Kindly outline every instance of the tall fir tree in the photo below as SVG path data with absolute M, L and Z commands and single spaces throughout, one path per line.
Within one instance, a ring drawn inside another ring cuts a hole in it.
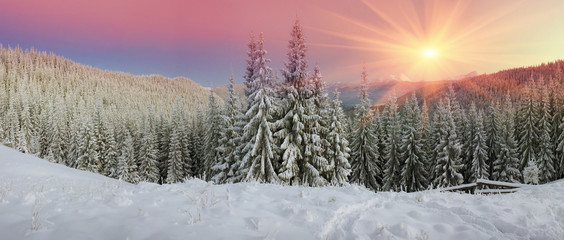
M 488 159 L 486 163 L 489 167 L 489 173 L 490 179 L 494 180 L 493 179 L 494 163 L 500 151 L 500 140 L 503 130 L 499 128 L 501 125 L 500 121 L 501 121 L 499 112 L 500 108 L 498 104 L 491 103 L 489 106 L 487 113 L 484 118 L 485 122 L 486 136 L 486 143 L 487 149 Z
M 179 130 L 181 135 L 180 135 L 182 151 L 182 161 L 184 165 L 184 170 L 185 178 L 193 177 L 197 177 L 193 170 L 195 167 L 195 163 L 192 157 L 192 151 L 194 143 L 192 138 L 192 134 L 189 128 L 188 121 L 186 117 L 186 114 L 182 114 L 180 119 L 180 123 Z
M 253 75 L 248 77 L 248 85 L 255 91 L 249 92 L 248 98 L 248 108 L 243 119 L 247 120 L 243 128 L 243 132 L 241 144 L 241 161 L 237 172 L 238 178 L 242 181 L 255 181 L 269 183 L 275 183 L 280 182 L 278 175 L 276 171 L 278 166 L 275 159 L 275 154 L 276 148 L 272 133 L 272 125 L 275 108 L 273 100 L 274 93 L 272 87 L 274 79 L 272 69 L 266 65 L 271 61 L 265 57 L 267 52 L 264 48 L 263 37 L 261 33 L 251 58 L 256 60 L 253 65 L 254 69 L 251 71 Z
M 98 156 L 97 160 L 95 162 L 91 162 L 93 168 L 91 171 L 98 173 L 102 173 L 105 167 L 104 165 L 106 162 L 106 157 L 104 154 L 106 151 L 107 145 L 106 141 L 108 137 L 103 134 L 106 133 L 106 127 L 102 118 L 102 114 L 103 110 L 101 104 L 102 103 L 97 103 L 96 108 L 93 114 L 92 120 L 93 122 L 92 129 L 92 133 L 96 142 L 95 146 L 94 151 L 96 151 Z
M 17 103 L 16 102 L 15 98 L 13 98 L 10 102 L 6 116 L 6 124 L 7 134 L 5 143 L 14 148 L 18 146 L 18 140 L 17 133 L 18 133 L 20 129 L 19 108 Z M 51 139 L 47 140 L 49 142 L 50 140 Z
M 206 128 L 205 142 L 204 169 L 204 173 L 205 179 L 203 180 L 209 181 L 213 177 L 213 173 L 212 169 L 215 164 L 220 160 L 220 153 L 217 149 L 219 145 L 220 135 L 221 114 L 218 103 L 216 101 L 215 97 L 215 93 L 211 89 L 209 96 L 208 105 L 206 113 L 205 130 Z
M 538 126 L 540 131 L 539 140 L 539 147 L 537 161 L 538 166 L 540 175 L 539 176 L 539 183 L 546 183 L 553 180 L 556 173 L 554 167 L 554 161 L 555 157 L 552 148 L 553 143 L 551 138 L 552 122 L 552 117 L 550 112 L 549 97 L 549 93 L 547 88 L 542 88 L 541 103 L 539 107 L 539 112 L 538 114 L 540 117 Z
M 435 114 L 435 121 L 438 125 L 437 131 L 438 145 L 434 148 L 437 153 L 435 161 L 434 186 L 437 187 L 446 187 L 455 186 L 463 182 L 463 177 L 459 170 L 463 167 L 460 156 L 461 147 L 456 134 L 456 128 L 449 99 L 448 97 L 440 101 Z
M 299 20 L 296 20 L 292 30 L 287 53 L 288 60 L 285 64 L 285 68 L 282 72 L 284 79 L 281 107 L 282 107 L 281 118 L 275 122 L 276 131 L 275 136 L 279 140 L 282 159 L 282 164 L 279 173 L 280 179 L 289 184 L 295 185 L 300 184 L 312 186 L 318 186 L 327 184 L 327 180 L 322 176 L 328 165 L 327 160 L 321 156 L 315 142 L 319 141 L 319 136 L 308 127 L 320 117 L 309 110 L 309 103 L 311 95 L 308 85 L 311 81 L 308 81 L 305 38 Z
M 549 96 L 549 111 L 552 118 L 551 136 L 552 146 L 552 150 L 554 154 L 554 160 L 553 164 L 555 172 L 554 179 L 558 179 L 562 177 L 561 173 L 564 169 L 562 169 L 564 166 L 562 166 L 560 161 L 562 156 L 562 152 L 558 151 L 559 140 L 558 142 L 561 131 L 559 127 L 564 113 L 564 108 L 561 108 L 564 104 L 561 91 L 557 91 L 562 88 L 562 85 L 557 78 L 551 78 L 550 85 L 548 86 Z M 556 75 L 559 75 L 558 71 Z
M 250 121 L 250 117 L 247 113 L 251 107 L 250 102 L 254 100 L 250 96 L 258 90 L 259 84 L 254 82 L 259 73 L 255 73 L 255 69 L 260 69 L 260 66 L 257 68 L 257 65 L 265 65 L 268 60 L 263 56 L 267 53 L 264 49 L 264 44 L 263 43 L 261 49 L 257 50 L 257 43 L 254 35 L 251 31 L 249 43 L 247 44 L 248 48 L 247 55 L 248 56 L 245 75 L 243 75 L 245 88 L 244 92 L 245 96 L 246 106 L 243 110 L 243 112 L 236 116 L 236 121 L 234 125 L 234 130 L 238 132 L 239 137 L 235 141 L 237 145 L 234 152 L 235 158 L 235 162 L 230 167 L 228 176 L 230 175 L 227 179 L 228 182 L 238 182 L 243 181 L 246 177 L 247 169 L 244 169 L 241 164 L 243 155 L 242 151 L 246 147 L 248 142 L 251 141 L 251 135 L 246 135 L 243 129 Z M 260 55 L 262 57 L 258 62 L 257 59 Z
M 510 96 L 507 94 L 503 108 L 503 110 L 498 113 L 500 135 L 499 142 L 499 152 L 496 159 L 493 164 L 493 180 L 508 182 L 518 182 L 522 179 L 519 169 L 519 162 L 517 150 L 517 144 L 514 138 L 514 117 L 512 103 Z
M 228 91 L 223 111 L 221 116 L 222 120 L 221 124 L 219 145 L 217 149 L 221 156 L 219 160 L 213 168 L 214 175 L 212 180 L 217 183 L 225 183 L 230 176 L 230 169 L 236 161 L 236 152 L 235 150 L 238 144 L 237 140 L 239 137 L 239 131 L 237 131 L 235 124 L 238 116 L 241 114 L 238 106 L 237 96 L 234 91 L 234 79 L 232 75 L 229 80 Z
M 331 170 L 331 166 L 327 157 L 326 149 L 330 146 L 327 137 L 328 130 L 327 125 L 327 117 L 328 99 L 324 81 L 323 81 L 319 66 L 315 66 L 313 74 L 306 86 L 306 99 L 304 103 L 305 113 L 304 120 L 305 132 L 308 138 L 304 139 L 305 146 L 304 149 L 305 173 L 303 181 L 309 183 L 315 186 L 327 184 L 329 180 L 325 178 L 327 172 Z
M 137 169 L 137 165 L 135 159 L 135 155 L 134 151 L 135 151 L 133 143 L 133 138 L 128 131 L 124 140 L 123 148 L 121 150 L 121 155 L 119 159 L 119 179 L 127 182 L 134 183 L 139 182 L 139 177 Z
M 475 132 L 474 137 L 470 145 L 470 150 L 474 152 L 472 152 L 472 157 L 471 174 L 468 182 L 474 182 L 478 179 L 489 179 L 489 166 L 487 162 L 488 155 L 487 157 L 486 133 L 483 124 L 483 120 L 482 113 L 478 112 L 476 116 Z
M 525 90 L 524 98 L 521 102 L 517 116 L 517 126 L 519 137 L 519 145 L 520 167 L 521 172 L 527 166 L 530 161 L 534 161 L 536 160 L 539 136 L 537 135 L 539 131 L 537 109 L 538 109 L 538 105 L 533 88 L 534 84 L 530 84 Z
M 558 141 L 557 150 L 560 154 L 560 156 L 561 157 L 557 158 L 557 165 L 559 170 L 558 175 L 560 177 L 564 176 L 564 117 L 563 117 L 559 126 L 560 132 L 561 132 L 558 138 Z
M 104 131 L 105 131 L 103 135 L 106 137 L 106 141 L 107 145 L 104 149 L 103 155 L 105 156 L 105 162 L 104 166 L 103 175 L 110 177 L 116 178 L 119 170 L 119 157 L 118 153 L 119 151 L 115 136 L 115 131 L 110 127 L 106 127 Z
M 81 142 L 79 146 L 78 163 L 78 169 L 85 170 L 93 172 L 97 172 L 98 169 L 99 157 L 97 149 L 98 149 L 96 136 L 93 131 L 93 125 L 89 117 L 84 123 L 81 132 Z
M 204 115 L 202 110 L 198 109 L 195 117 L 192 122 L 191 133 L 190 131 L 192 145 L 192 149 L 190 151 L 190 156 L 192 160 L 192 173 L 194 177 L 202 178 L 204 171 L 205 141 L 205 137 L 206 131 L 204 123 Z
M 170 143 L 171 127 L 169 121 L 162 116 L 158 119 L 158 123 L 156 127 L 157 142 L 158 150 L 158 164 L 160 175 L 159 183 L 165 183 L 168 177 L 169 161 Z
M 424 156 L 426 161 L 423 167 L 427 174 L 428 185 L 433 181 L 434 163 L 433 159 L 434 151 L 434 146 L 433 136 L 432 125 L 429 113 L 429 109 L 426 102 L 424 98 L 421 110 L 421 137 L 423 144 L 423 148 Z
M 33 128 L 31 120 L 30 113 L 29 104 L 24 101 L 22 110 L 20 116 L 21 121 L 20 122 L 20 128 L 18 133 L 19 143 L 18 150 L 24 153 L 33 153 L 32 140 Z
M 383 191 L 400 191 L 401 189 L 402 170 L 404 163 L 402 156 L 403 155 L 401 147 L 401 135 L 402 135 L 400 114 L 398 109 L 396 97 L 394 93 L 388 100 L 384 108 L 384 112 L 383 112 L 386 124 L 386 134 L 384 139 L 385 143 L 384 154 L 383 160 L 385 161 L 383 173 Z
M 139 174 L 140 180 L 148 182 L 158 182 L 160 178 L 160 170 L 158 166 L 158 152 L 157 139 L 154 132 L 153 128 L 148 115 L 146 115 L 145 120 L 143 134 L 141 141 L 141 145 L 142 153 L 139 157 Z
M 415 93 L 413 93 L 411 97 L 404 106 L 404 120 L 402 126 L 402 134 L 400 150 L 403 154 L 403 162 L 405 162 L 401 171 L 401 186 L 405 191 L 410 192 L 424 190 L 428 184 L 427 174 L 425 167 L 426 162 L 423 142 L 421 138 L 421 113 Z
M 168 168 L 166 182 L 171 183 L 182 182 L 186 176 L 185 171 L 185 163 L 183 157 L 183 151 L 182 142 L 183 132 L 181 128 L 183 124 L 181 121 L 182 117 L 180 116 L 183 114 L 180 109 L 180 105 L 177 103 L 173 111 L 169 144 L 168 161 Z
M 470 107 L 468 111 L 468 115 L 465 122 L 466 126 L 464 130 L 465 137 L 464 138 L 465 143 L 462 146 L 463 158 L 464 169 L 463 173 L 465 183 L 473 182 L 472 177 L 474 174 L 473 167 L 475 147 L 476 147 L 475 140 L 478 129 L 477 128 L 478 122 L 482 122 L 481 115 L 479 118 L 477 109 L 474 101 L 471 101 Z
M 343 122 L 347 119 L 341 107 L 341 102 L 339 99 L 339 93 L 337 89 L 335 89 L 333 100 L 328 112 L 328 116 L 330 116 L 329 129 L 327 136 L 329 144 L 326 153 L 329 160 L 330 169 L 326 174 L 326 179 L 329 180 L 332 185 L 342 186 L 348 182 L 348 177 L 351 172 L 351 166 L 348 161 L 350 151 L 349 144 L 346 138 L 346 131 Z
M 53 154 L 54 162 L 62 164 L 66 162 L 66 159 L 68 155 L 68 142 L 67 137 L 68 125 L 66 121 L 66 116 L 67 112 L 63 105 L 61 107 L 53 109 L 53 113 L 51 125 L 52 132 L 51 137 L 50 147 Z M 57 97 L 54 104 L 59 106 L 63 104 L 63 100 Z M 93 172 L 99 173 L 98 169 L 92 169 Z
M 39 128 L 39 157 L 44 158 L 46 157 L 50 148 L 51 140 L 51 131 L 52 129 L 51 124 L 51 120 L 52 116 L 51 109 L 52 109 L 48 103 L 42 101 L 43 108 L 40 114 L 39 121 L 40 119 Z M 5 122 L 8 123 L 8 116 L 6 113 Z M 5 137 L 7 141 L 8 135 L 6 132 Z M 8 125 L 6 123 L 5 128 L 7 129 Z
M 351 169 L 350 182 L 362 185 L 374 191 L 380 190 L 380 185 L 377 178 L 382 174 L 381 163 L 378 162 L 379 158 L 379 154 L 378 150 L 379 140 L 375 134 L 374 124 L 372 124 L 372 118 L 370 115 L 370 109 L 372 105 L 368 93 L 368 83 L 366 70 L 364 67 L 361 77 L 360 102 L 355 109 L 355 117 L 358 121 L 356 127 L 352 133 L 351 138 Z

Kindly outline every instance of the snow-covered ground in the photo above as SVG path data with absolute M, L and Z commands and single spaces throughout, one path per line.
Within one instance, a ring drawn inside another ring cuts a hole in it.
M 16 151 L 0 145 L 0 239 L 458 239 L 562 239 L 564 235 L 564 181 L 524 188 L 516 193 L 503 195 L 473 195 L 432 191 L 413 193 L 374 193 L 358 186 L 313 188 L 283 186 L 251 183 L 215 185 L 198 180 L 191 180 L 181 184 L 163 185 L 144 183 L 135 185 L 51 163 Z

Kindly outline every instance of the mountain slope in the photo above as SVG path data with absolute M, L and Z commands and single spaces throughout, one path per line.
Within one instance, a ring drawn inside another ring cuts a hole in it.
M 0 87 L 0 92 L 4 98 L 0 97 L 0 105 L 7 109 L 14 99 L 10 99 L 10 94 L 15 94 L 21 98 L 22 105 L 29 104 L 43 108 L 50 103 L 67 106 L 68 110 L 81 113 L 86 109 L 93 109 L 99 106 L 104 111 L 127 112 L 132 118 L 128 119 L 134 121 L 141 118 L 133 118 L 145 114 L 147 110 L 164 115 L 169 115 L 175 103 L 180 103 L 189 116 L 194 114 L 197 109 L 205 107 L 210 92 L 190 79 L 182 77 L 169 78 L 158 75 L 146 75 L 140 76 L 119 72 L 107 71 L 80 64 L 56 55 L 40 52 L 33 49 L 28 50 L 4 48 L 0 45 Z M 82 109 L 74 109 L 80 103 Z
M 559 239 L 564 233 L 564 181 L 525 188 L 513 194 L 499 195 L 474 195 L 428 191 L 413 193 L 372 192 L 356 186 L 312 188 L 250 183 L 215 185 L 198 180 L 190 180 L 185 183 L 162 185 L 148 183 L 132 184 L 51 163 L 0 145 L 0 228 L 3 239 L 224 239 L 466 239 Z
M 547 85 L 551 83 L 558 85 L 564 84 L 564 60 L 558 60 L 553 62 L 543 63 L 539 65 L 509 69 L 490 74 L 485 74 L 464 78 L 458 81 L 453 81 L 452 86 L 457 96 L 458 101 L 464 105 L 469 104 L 473 101 L 476 103 L 501 102 L 508 93 L 514 99 L 519 99 L 524 96 L 522 91 L 531 84 L 542 85 Z M 425 97 L 427 101 L 432 103 L 445 96 L 448 88 L 452 84 L 445 84 L 441 86 L 436 86 L 433 91 L 424 91 L 424 88 L 416 90 L 416 93 Z M 412 95 L 409 91 L 405 96 Z

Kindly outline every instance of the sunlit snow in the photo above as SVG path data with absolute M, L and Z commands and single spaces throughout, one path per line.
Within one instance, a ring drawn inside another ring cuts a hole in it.
M 151 183 L 142 183 L 135 185 L 41 160 L 0 145 L 0 239 L 282 239 L 526 239 L 560 239 L 564 234 L 564 184 L 562 180 L 544 185 L 523 188 L 514 194 L 496 195 L 473 195 L 432 191 L 409 193 L 382 192 L 376 193 L 357 186 L 311 188 L 249 183 L 216 185 L 198 180 L 190 180 L 182 184 L 159 185 Z

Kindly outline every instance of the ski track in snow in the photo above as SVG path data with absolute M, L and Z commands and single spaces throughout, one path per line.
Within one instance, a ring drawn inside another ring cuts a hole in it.
M 417 193 L 373 192 L 357 186 L 312 188 L 251 183 L 216 185 L 195 179 L 184 183 L 165 185 L 142 183 L 135 185 L 50 163 L 0 145 L 0 231 L 3 239 L 322 239 L 532 239 L 561 239 L 564 234 L 564 181 L 523 188 L 516 193 L 499 195 L 472 195 L 431 190 Z
M 335 238 L 339 235 L 343 234 L 344 230 L 343 228 L 343 224 L 353 222 L 357 219 L 361 213 L 367 209 L 372 207 L 376 207 L 379 203 L 381 199 L 375 198 L 366 201 L 361 203 L 343 206 L 338 209 L 329 220 L 322 229 L 320 235 L 321 239 L 331 239 Z

